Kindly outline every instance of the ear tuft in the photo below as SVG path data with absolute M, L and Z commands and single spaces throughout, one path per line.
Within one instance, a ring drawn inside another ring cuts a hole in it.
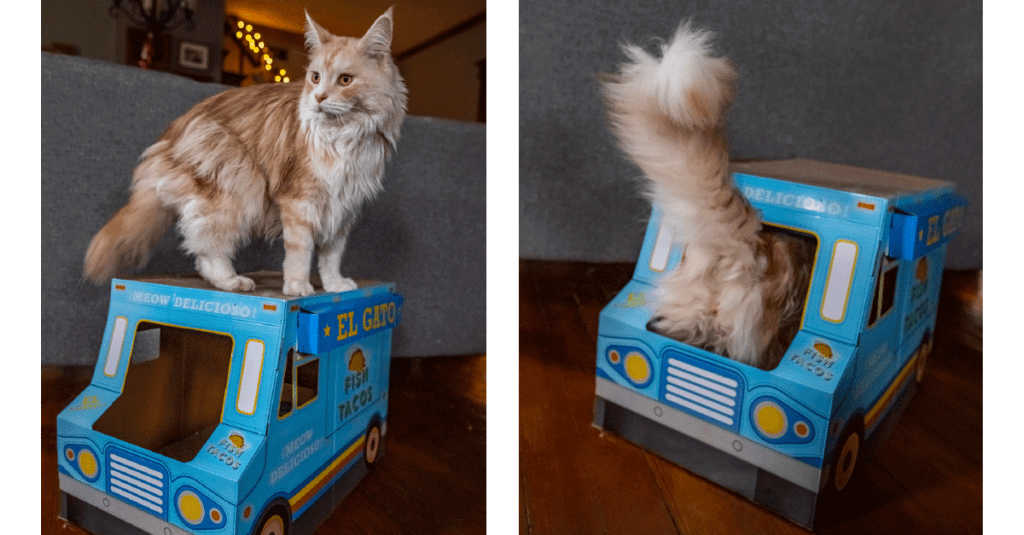
M 369 56 L 373 57 L 382 57 L 390 54 L 390 49 L 393 31 L 393 20 L 392 15 L 394 7 L 392 6 L 382 15 L 377 19 L 371 27 L 360 40 L 360 45 Z
M 317 48 L 332 38 L 333 35 L 316 23 L 306 10 L 306 24 L 305 43 L 307 48 L 311 51 Z

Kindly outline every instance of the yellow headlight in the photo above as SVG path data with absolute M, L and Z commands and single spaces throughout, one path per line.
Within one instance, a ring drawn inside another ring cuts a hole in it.
M 98 473 L 98 462 L 94 455 L 87 449 L 82 449 L 78 454 L 78 462 L 79 468 L 85 477 L 90 479 L 95 478 Z
M 183 519 L 192 524 L 198 524 L 203 520 L 205 512 L 201 500 L 193 492 L 185 491 L 180 494 L 178 500 L 178 510 Z
M 782 411 L 775 403 L 765 402 L 758 406 L 755 413 L 757 425 L 765 435 L 773 438 L 782 436 L 786 430 L 786 420 L 785 415 Z
M 636 383 L 644 383 L 649 379 L 651 372 L 650 368 L 646 359 L 639 354 L 634 352 L 627 355 L 625 362 L 625 371 L 630 380 Z

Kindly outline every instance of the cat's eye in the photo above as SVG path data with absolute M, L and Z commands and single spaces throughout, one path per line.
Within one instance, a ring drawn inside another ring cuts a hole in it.
M 320 79 L 320 73 L 314 71 L 314 72 L 311 73 L 311 81 L 314 83 L 319 83 Z
M 352 75 L 348 74 L 341 74 L 338 79 L 338 83 L 343 86 L 346 86 L 352 83 L 353 79 L 354 79 Z

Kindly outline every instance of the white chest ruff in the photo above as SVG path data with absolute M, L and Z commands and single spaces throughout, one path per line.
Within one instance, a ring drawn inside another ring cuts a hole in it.
M 313 218 L 317 234 L 321 241 L 331 240 L 355 219 L 361 206 L 382 191 L 383 171 L 387 152 L 372 139 L 345 136 L 346 132 L 342 129 L 329 139 L 319 136 L 318 142 L 310 143 L 310 153 L 313 172 L 322 189 L 322 194 L 314 202 L 319 215 Z

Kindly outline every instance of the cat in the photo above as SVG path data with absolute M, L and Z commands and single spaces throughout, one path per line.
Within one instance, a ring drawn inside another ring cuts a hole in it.
M 157 142 L 144 151 L 133 173 L 130 199 L 93 238 L 85 256 L 83 278 L 101 284 L 127 265 L 143 266 L 167 229 L 177 221 L 184 251 L 195 257 L 197 272 L 214 287 L 228 291 L 251 291 L 256 286 L 251 279 L 237 274 L 231 262 L 236 249 L 255 237 L 284 240 L 283 294 L 307 296 L 316 292 L 309 281 L 313 250 L 318 251 L 318 270 L 324 290 L 335 293 L 356 288 L 356 282 L 340 274 L 340 264 L 347 238 L 362 205 L 381 193 L 385 163 L 396 148 L 407 107 L 407 91 L 391 55 L 392 9 L 386 10 L 361 38 L 333 36 L 306 13 L 305 43 L 310 56 L 303 83 L 263 84 L 229 90 L 205 99 L 171 124 Z
M 663 211 L 663 223 L 685 250 L 679 266 L 659 279 L 653 297 L 654 312 L 647 326 L 648 330 L 762 369 L 774 369 L 799 327 L 815 247 L 787 234 L 765 230 L 759 214 L 736 187 L 729 171 L 729 149 L 725 133 L 726 119 L 735 93 L 736 71 L 727 58 L 715 57 L 710 50 L 713 35 L 684 21 L 669 42 L 662 44 L 660 59 L 629 43 L 622 47 L 628 59 L 615 74 L 604 75 L 601 86 L 613 132 L 626 155 L 645 173 L 645 196 Z

